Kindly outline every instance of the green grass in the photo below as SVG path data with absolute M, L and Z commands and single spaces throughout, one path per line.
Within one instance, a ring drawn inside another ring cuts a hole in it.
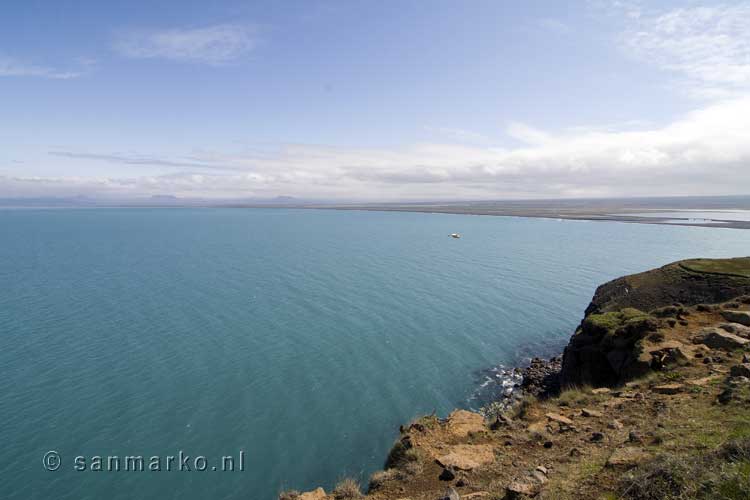
M 741 258 L 723 259 L 697 259 L 687 260 L 680 263 L 682 267 L 690 271 L 704 273 L 719 274 L 736 276 L 750 278 L 750 257 L 739 257 Z
M 750 439 L 740 439 L 726 442 L 713 452 L 689 455 L 669 453 L 658 456 L 655 460 L 639 465 L 636 469 L 625 474 L 620 480 L 619 491 L 623 498 L 630 500 L 750 500 Z

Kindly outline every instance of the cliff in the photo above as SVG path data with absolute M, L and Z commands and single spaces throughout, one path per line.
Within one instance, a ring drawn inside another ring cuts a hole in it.
M 731 259 L 694 259 L 675 262 L 657 269 L 615 279 L 598 287 L 591 302 L 585 311 L 585 315 L 621 310 L 625 308 L 633 308 L 646 311 L 678 303 L 689 307 L 702 303 L 717 303 L 724 302 L 740 295 L 750 294 L 750 256 Z
M 750 294 L 750 257 L 730 259 L 695 259 L 677 262 L 649 271 L 619 278 L 598 287 L 581 323 L 565 349 L 560 383 L 565 387 L 585 384 L 603 386 L 626 382 L 635 377 L 645 375 L 666 352 L 675 350 L 674 341 L 665 341 L 659 330 L 661 326 L 686 323 L 689 312 L 685 307 L 724 302 L 741 295 Z
M 446 418 L 423 417 L 402 428 L 382 470 L 372 475 L 363 494 L 357 480 L 344 480 L 329 494 L 321 488 L 307 493 L 291 491 L 280 495 L 281 500 L 408 500 L 515 499 L 519 498 L 612 500 L 747 499 L 750 488 L 750 258 L 682 261 L 651 271 L 621 278 L 599 287 L 581 323 L 565 350 L 561 372 L 562 392 L 539 399 L 528 395 L 510 411 L 489 416 L 457 409 Z

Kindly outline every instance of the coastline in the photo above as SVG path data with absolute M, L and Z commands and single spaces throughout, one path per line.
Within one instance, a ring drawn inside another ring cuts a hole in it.
M 714 222 L 692 221 L 688 218 L 678 223 L 674 217 L 652 217 L 621 214 L 598 210 L 598 211 L 573 210 L 567 211 L 527 209 L 502 209 L 465 206 L 422 206 L 404 205 L 390 206 L 386 205 L 378 206 L 356 205 L 302 205 L 285 207 L 252 206 L 246 208 L 287 208 L 333 210 L 392 212 L 407 212 L 437 214 L 470 215 L 550 219 L 561 220 L 632 223 L 639 224 L 736 229 L 750 229 L 750 221 L 727 220 L 717 217 Z
M 736 469 L 727 450 L 742 449 L 741 464 L 750 463 L 750 358 L 750 257 L 727 259 L 690 259 L 600 284 L 562 355 L 548 359 L 534 358 L 525 366 L 501 370 L 511 384 L 499 400 L 478 412 L 457 409 L 444 418 L 433 415 L 419 417 L 400 427 L 400 436 L 386 459 L 384 470 L 372 474 L 363 494 L 355 479 L 343 479 L 330 494 L 321 488 L 305 493 L 291 491 L 280 494 L 280 500 L 344 500 L 514 499 L 534 497 L 547 499 L 668 498 L 660 496 L 628 496 L 634 488 L 651 488 L 653 467 L 695 467 L 695 473 L 679 480 L 675 487 L 690 492 L 715 479 L 713 468 L 728 471 L 733 485 L 750 481 L 742 467 Z

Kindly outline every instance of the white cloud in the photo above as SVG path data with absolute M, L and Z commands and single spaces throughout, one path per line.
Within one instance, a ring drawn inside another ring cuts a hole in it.
M 82 160 L 117 162 L 134 167 L 132 176 L 125 178 L 26 179 L 21 177 L 0 179 L 0 195 L 27 187 L 30 191 L 55 187 L 66 192 L 129 195 L 168 194 L 195 196 L 226 197 L 292 195 L 302 197 L 374 200 L 476 198 L 710 194 L 739 194 L 747 191 L 750 178 L 750 96 L 704 106 L 665 126 L 623 131 L 580 130 L 551 133 L 520 124 L 511 124 L 508 132 L 525 142 L 517 148 L 484 147 L 449 144 L 417 144 L 403 149 L 365 149 L 299 145 L 287 145 L 274 152 L 244 153 L 203 152 L 176 158 L 145 154 L 134 155 L 77 153 L 64 154 L 79 164 Z M 173 175 L 138 175 L 138 169 L 150 166 L 177 169 Z
M 254 49 L 257 43 L 256 30 L 248 26 L 229 24 L 222 24 L 206 27 L 182 29 L 170 29 L 155 31 L 132 31 L 123 33 L 116 37 L 114 47 L 121 55 L 131 58 L 147 59 L 158 58 L 177 61 L 216 64 L 226 63 L 239 58 Z
M 647 62 L 673 72 L 681 79 L 676 85 L 694 96 L 713 99 L 750 91 L 750 2 L 731 5 L 718 5 L 706 7 L 687 7 L 650 15 L 644 14 L 634 19 L 623 40 L 629 52 Z
M 63 71 L 50 67 L 37 65 L 19 61 L 15 59 L 0 55 L 0 77 L 35 77 L 51 79 L 70 79 L 82 76 L 84 72 L 76 71 Z
M 567 24 L 557 19 L 551 18 L 543 18 L 538 20 L 538 24 L 541 28 L 559 35 L 569 35 L 573 33 L 573 29 Z

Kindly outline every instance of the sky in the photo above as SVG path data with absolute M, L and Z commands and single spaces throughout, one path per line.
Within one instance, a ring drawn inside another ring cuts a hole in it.
M 0 12 L 0 197 L 46 197 L 145 198 L 157 195 L 220 199 L 263 199 L 286 196 L 312 200 L 369 201 L 446 200 L 750 194 L 750 1 L 694 2 L 620 0 L 542 1 L 463 0 L 221 1 L 160 0 L 122 2 L 6 0 Z

